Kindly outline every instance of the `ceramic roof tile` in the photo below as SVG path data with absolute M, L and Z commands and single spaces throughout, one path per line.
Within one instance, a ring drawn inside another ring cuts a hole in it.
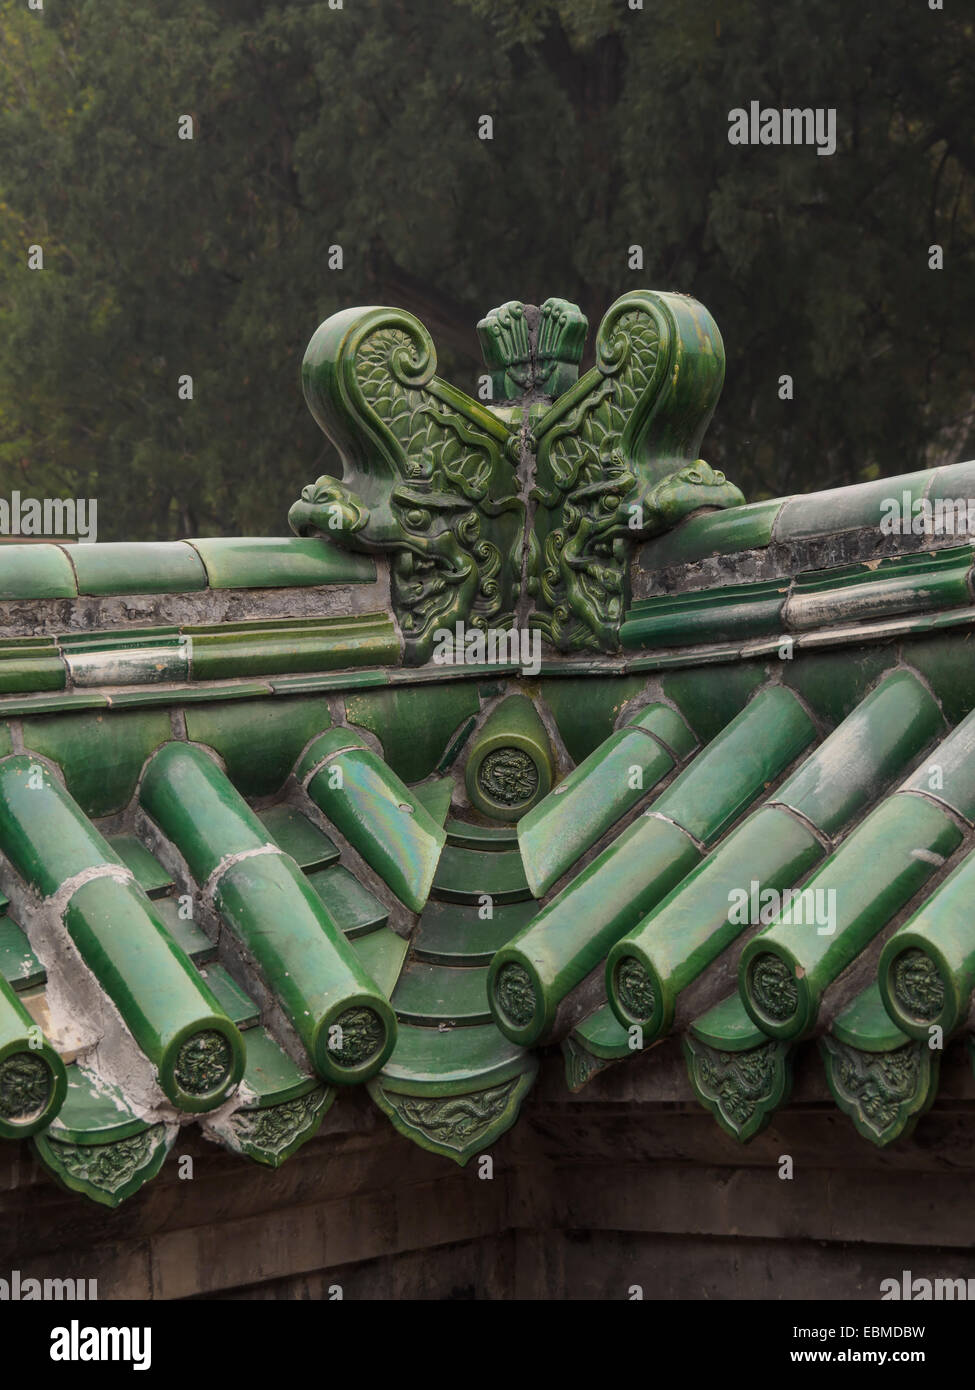
M 400 1135 L 459 1164 L 485 1151 L 528 1105 L 542 1050 L 559 1043 L 569 1091 L 593 1085 L 608 1067 L 657 1067 L 661 1039 L 679 1038 L 688 1068 L 685 1092 L 742 1143 L 773 1122 L 800 1056 L 820 1068 L 837 1106 L 872 1144 L 896 1143 L 937 1099 L 941 1039 L 967 1038 L 975 980 L 969 881 L 975 873 L 972 548 L 968 537 L 880 529 L 889 498 L 920 505 L 962 496 L 975 474 L 971 463 L 753 505 L 696 454 L 719 384 L 720 342 L 705 309 L 689 298 L 634 290 L 606 318 L 594 369 L 530 405 L 531 436 L 519 434 L 520 406 L 497 414 L 434 379 L 407 388 L 364 346 L 389 312 L 348 310 L 315 334 L 305 369 L 316 418 L 357 443 L 343 477 L 310 483 L 290 513 L 295 538 L 223 538 L 151 545 L 0 547 L 0 1141 L 29 1136 L 50 1174 L 72 1191 L 113 1207 L 155 1176 L 182 1125 L 193 1122 L 239 1157 L 275 1168 L 304 1145 L 350 1086 L 362 1085 Z M 659 401 L 638 328 L 666 322 L 669 347 L 695 363 Z M 626 419 L 667 432 L 678 414 L 688 458 L 657 457 L 657 435 L 629 436 Z M 611 440 L 622 439 L 645 513 L 637 528 L 612 511 L 632 503 Z M 537 473 L 533 517 L 512 482 L 525 448 Z M 382 500 L 394 481 L 403 510 L 361 510 L 356 485 Z M 354 370 L 361 401 L 333 388 Z M 449 521 L 453 491 L 464 495 L 463 524 Z

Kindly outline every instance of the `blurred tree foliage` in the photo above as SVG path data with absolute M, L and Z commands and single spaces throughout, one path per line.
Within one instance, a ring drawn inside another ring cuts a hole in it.
M 636 286 L 689 291 L 709 306 L 726 338 L 728 380 L 704 453 L 754 497 L 804 490 L 963 457 L 974 436 L 975 23 L 959 4 L 934 12 L 924 0 L 684 0 L 643 0 L 476 0 L 246 0 L 46 0 L 41 12 L 21 0 L 0 0 L 0 494 L 98 496 L 100 538 L 280 532 L 298 487 L 337 461 L 306 412 L 296 380 L 303 347 L 322 317 L 352 303 L 389 303 L 415 311 L 435 335 L 443 373 L 473 392 L 478 370 L 474 321 L 506 298 L 575 297 L 595 324 L 617 294 Z M 754 100 L 771 107 L 837 107 L 838 151 L 729 145 L 728 111 Z M 494 141 L 477 140 L 479 115 L 494 116 Z M 28 246 L 43 247 L 44 271 L 27 270 Z M 182 373 L 194 377 L 194 400 L 176 398 Z M 794 377 L 795 400 L 779 400 L 779 376 Z M 644 247 L 644 270 L 627 268 L 630 245 Z M 944 246 L 944 270 L 928 269 L 931 244 Z M 194 139 L 178 139 L 179 116 L 194 117 Z M 328 247 L 342 245 L 344 269 L 328 269 Z

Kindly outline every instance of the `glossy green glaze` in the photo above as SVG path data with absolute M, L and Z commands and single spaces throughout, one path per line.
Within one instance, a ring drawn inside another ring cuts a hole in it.
M 245 588 L 302 587 L 317 585 L 370 583 L 376 580 L 375 562 L 365 555 L 351 553 L 317 541 L 292 537 L 222 537 L 193 539 L 190 543 L 205 564 L 209 587 L 216 589 Z
M 946 813 L 927 800 L 899 792 L 881 803 L 803 886 L 803 897 L 746 945 L 739 962 L 739 987 L 744 1005 L 757 1026 L 772 1037 L 797 1040 L 814 1029 L 823 993 L 960 843 L 961 833 Z
M 318 871 L 338 862 L 340 855 L 338 847 L 301 812 L 287 803 L 281 803 L 260 813 L 258 817 L 272 840 L 307 873 Z
M 480 1087 L 495 1086 L 522 1074 L 534 1062 L 530 1055 L 504 1038 L 492 1023 L 446 1030 L 403 1024 L 399 1030 L 396 1048 L 380 1075 L 383 1089 L 388 1092 L 444 1097 L 462 1095 Z
M 897 650 L 891 646 L 871 647 L 863 646 L 833 650 L 796 652 L 794 648 L 784 647 L 785 652 L 792 651 L 792 657 L 779 662 L 783 682 L 797 691 L 818 716 L 835 725 L 850 715 L 878 679 L 897 664 Z
M 825 853 L 812 833 L 784 809 L 763 807 L 734 831 L 629 933 L 613 946 L 606 963 L 607 1000 L 621 1025 L 640 1024 L 646 1046 L 671 1031 L 678 996 L 748 927 L 756 906 L 759 911 L 774 899 L 760 897 L 793 886 Z
M 345 738 L 350 744 L 362 741 L 346 730 L 336 730 L 313 742 L 295 775 L 307 777 L 306 788 L 310 798 L 405 904 L 413 911 L 420 911 L 427 900 L 446 835 L 416 798 L 383 760 L 365 746 L 350 746 L 333 753 L 334 746 Z M 328 759 L 310 776 L 300 770 L 324 758 Z
M 33 1144 L 38 1157 L 55 1179 L 70 1192 L 79 1193 L 102 1205 L 113 1209 L 157 1175 L 170 1150 L 177 1131 L 175 1126 L 149 1123 L 135 1112 L 120 1089 L 76 1063 L 68 1068 L 68 1093 L 62 1111 L 46 1132 L 34 1136 Z
M 363 1080 L 379 1069 L 395 1042 L 395 1020 L 386 998 L 369 977 L 321 899 L 291 858 L 270 847 L 265 827 L 211 758 L 198 748 L 172 742 L 155 757 L 146 772 L 141 789 L 142 806 L 180 850 L 196 880 L 206 886 L 215 907 L 258 964 L 302 1040 L 319 1075 L 344 1085 Z
M 431 900 L 422 912 L 413 944 L 414 957 L 418 960 L 461 966 L 488 965 L 499 947 L 504 945 L 533 918 L 538 905 L 531 899 L 501 905 L 492 898 L 490 905 L 478 905 Z
M 47 977 L 46 971 L 31 947 L 25 931 L 8 915 L 4 914 L 0 919 L 0 975 L 15 991 L 22 991 L 44 985 Z
M 61 767 L 68 789 L 87 816 L 105 816 L 115 814 L 127 806 L 133 796 L 144 762 L 158 746 L 172 737 L 169 715 L 162 710 L 112 711 L 107 710 L 23 720 L 24 749 L 45 755 Z
M 482 405 L 437 377 L 435 345 L 420 321 L 404 311 L 375 307 L 344 309 L 321 324 L 309 343 L 302 365 L 302 383 L 309 410 L 342 457 L 342 481 L 326 474 L 305 488 L 289 512 L 289 524 L 298 535 L 325 537 L 327 546 L 390 555 L 391 604 L 404 637 L 406 664 L 423 664 L 433 653 L 436 633 L 477 615 L 500 629 L 511 623 L 520 572 L 520 542 L 525 508 L 518 492 L 508 445 L 513 438 L 507 426 Z
M 880 1148 L 911 1133 L 919 1118 L 935 1100 L 941 1052 L 913 1039 L 892 1024 L 882 1002 L 876 981 L 872 983 L 840 1013 L 818 1043 L 829 1087 L 837 1106 L 851 1118 L 858 1132 Z
M 261 1012 L 259 1006 L 233 978 L 222 964 L 212 963 L 201 969 L 201 976 L 222 1010 L 240 1031 L 251 1030 L 259 1024 Z
M 14 544 L 0 545 L 0 600 L 46 599 L 72 597 L 78 595 L 74 571 L 63 549 L 53 544 Z
M 452 1159 L 463 1167 L 473 1156 L 483 1154 L 516 1120 L 522 1100 L 534 1082 L 538 1061 L 529 1053 L 524 1059 L 520 1071 L 508 1079 L 479 1088 L 469 1088 L 466 1092 L 441 1096 L 424 1093 L 414 1095 L 389 1085 L 385 1076 L 369 1083 L 370 1095 L 398 1131 L 424 1149 Z
M 975 824 L 975 712 L 963 720 L 918 766 L 912 775 L 905 780 L 902 786 L 944 804 L 970 824 Z
M 454 817 L 446 819 L 445 826 L 449 845 L 461 848 L 503 852 L 517 849 L 518 839 L 517 825 L 500 823 L 480 824 Z
M 73 894 L 64 915 L 64 924 L 83 958 L 112 999 L 142 1051 L 155 1065 L 161 1088 L 178 1109 L 195 1113 L 211 1110 L 224 1103 L 242 1078 L 246 1053 L 242 1037 L 189 959 L 169 934 L 153 905 L 136 884 L 102 876 L 83 885 Z
M 272 843 L 267 830 L 211 756 L 196 746 L 173 741 L 161 748 L 147 766 L 140 789 L 139 801 L 144 810 L 178 847 L 195 879 L 203 886 L 228 856 L 265 849 Z
M 255 959 L 301 1039 L 316 1071 L 326 1080 L 346 1085 L 363 1081 L 378 1071 L 396 1043 L 396 1022 L 391 1007 L 324 906 L 323 901 L 290 859 L 276 853 L 241 859 L 221 874 L 213 895 L 214 906 Z
M 202 633 L 192 637 L 192 669 L 194 679 L 203 681 L 224 679 L 235 676 L 272 675 L 322 671 L 397 662 L 399 657 L 399 642 L 389 616 L 379 613 L 323 620 L 315 628 L 270 625 L 263 631 Z
M 442 1024 L 453 1026 L 469 1026 L 491 1022 L 486 989 L 487 967 L 464 968 L 414 961 L 403 972 L 392 996 L 392 1001 L 401 1022 L 437 1027 Z
M 892 672 L 770 798 L 772 803 L 786 805 L 801 814 L 827 836 L 833 835 L 876 799 L 883 789 L 936 737 L 944 733 L 945 724 L 936 701 L 918 678 L 907 671 Z
M 776 1110 L 788 1097 L 792 1084 L 791 1049 L 787 1043 L 770 1041 L 749 1020 L 737 995 L 732 995 L 715 1006 L 693 1024 L 682 1041 L 690 1081 L 699 1101 L 710 1111 L 722 1129 L 744 1144 L 753 1138 L 769 1124 Z
M 30 691 L 51 691 L 62 690 L 66 687 L 67 675 L 66 668 L 61 658 L 55 655 L 26 655 L 0 653 L 0 696 Z
M 912 668 L 919 672 L 929 684 L 942 705 L 946 718 L 953 724 L 958 723 L 975 708 L 975 660 L 972 660 L 971 651 L 975 638 L 969 635 L 961 639 L 955 634 L 913 637 L 903 644 L 903 659 Z
M 691 564 L 713 555 L 733 554 L 743 550 L 764 548 L 769 544 L 775 519 L 783 504 L 781 497 L 690 517 L 675 529 L 646 543 L 640 552 L 639 562 L 642 568 L 653 571 L 677 564 Z
M 397 984 L 409 946 L 409 941 L 389 927 L 385 926 L 372 932 L 349 937 L 353 950 L 366 972 L 387 997 L 391 997 Z
M 745 639 L 779 632 L 783 628 L 782 612 L 789 589 L 788 581 L 782 580 L 656 597 L 632 604 L 619 631 L 623 648 L 642 648 L 667 647 Z
M 453 735 L 470 718 L 479 714 L 480 704 L 474 683 L 465 681 L 447 685 L 429 685 L 378 690 L 347 696 L 345 700 L 347 723 L 367 729 L 380 740 L 385 760 L 404 781 L 409 783 L 422 781 L 436 770 Z
M 45 765 L 25 754 L 11 756 L 0 762 L 0 848 L 23 879 L 43 897 L 51 897 L 69 880 L 95 866 L 114 865 L 124 872 L 123 861 L 89 821 L 75 801 Z
M 206 589 L 207 575 L 198 553 L 186 541 L 173 542 L 131 542 L 84 544 L 68 544 L 64 549 L 72 561 L 77 577 L 79 595 L 181 593 Z
M 167 897 L 158 899 L 154 903 L 154 908 L 170 935 L 196 965 L 201 966 L 216 960 L 218 954 L 216 945 L 190 916 L 194 904 L 181 898 Z
M 465 766 L 465 784 L 471 804 L 476 810 L 495 820 L 514 821 L 540 802 L 552 786 L 555 769 L 550 741 L 541 719 L 532 702 L 524 695 L 512 695 L 501 701 L 491 713 L 472 741 Z
M 935 1027 L 947 1038 L 966 1022 L 975 985 L 975 923 L 972 912 L 972 894 L 975 887 L 975 854 L 970 853 L 914 914 L 886 943 L 878 965 L 877 978 L 885 1010 L 905 1035 L 927 1044 Z
M 705 667 L 665 674 L 661 680 L 665 696 L 672 701 L 700 741 L 707 744 L 742 710 L 751 695 L 766 679 L 764 667 L 759 663 L 742 663 L 723 667 Z
M 518 821 L 518 842 L 532 894 L 539 898 L 623 815 L 652 790 L 676 765 L 666 745 L 652 735 L 659 729 L 661 738 L 679 724 L 686 731 L 686 727 L 668 706 L 657 704 L 642 712 L 637 721 L 617 731 Z
M 65 1066 L 5 979 L 0 978 L 0 1139 L 27 1138 L 48 1126 L 61 1109 L 66 1095 L 67 1082 Z
M 715 840 L 816 737 L 815 727 L 793 692 L 774 685 L 758 693 L 651 805 L 652 813 L 668 817 L 705 845 Z
M 174 886 L 172 877 L 155 856 L 133 835 L 112 836 L 109 842 L 124 864 L 131 870 L 142 889 L 151 898 L 157 898 L 168 892 Z
M 309 873 L 309 882 L 322 899 L 331 918 L 350 940 L 374 932 L 388 923 L 388 911 L 381 901 L 360 883 L 349 870 L 338 863 L 326 869 Z
M 453 779 L 450 775 L 426 781 L 412 787 L 412 793 L 428 812 L 437 825 L 444 827 L 449 814 L 455 789 Z
M 225 762 L 230 778 L 243 795 L 256 797 L 274 793 L 285 782 L 303 748 L 317 734 L 331 726 L 331 715 L 325 697 L 290 697 L 247 701 L 227 706 L 223 701 L 196 705 L 185 712 L 187 739 L 216 749 Z
M 479 906 L 487 910 L 502 905 L 519 903 L 532 897 L 520 855 L 515 851 L 495 852 L 469 849 L 448 845 L 442 853 L 433 884 L 433 896 L 446 902 Z
M 902 492 L 908 491 L 913 499 L 920 498 L 933 475 L 931 470 L 881 478 L 869 482 L 811 493 L 786 499 L 781 508 L 773 530 L 773 538 L 777 541 L 797 540 L 857 528 L 878 528 L 884 515 L 883 504 L 888 497 L 900 497 Z
M 580 763 L 612 734 L 623 706 L 640 695 L 645 687 L 645 680 L 638 676 L 603 678 L 592 675 L 585 677 L 560 677 L 544 679 L 538 683 L 542 697 L 552 714 L 567 752 L 576 763 Z
M 640 920 L 698 861 L 699 852 L 681 828 L 663 819 L 640 818 L 588 865 L 533 921 L 496 954 L 491 966 L 488 987 L 490 1005 L 496 1024 L 509 1039 L 522 1045 L 532 1045 L 550 1031 L 560 1002 L 596 967 L 611 946 Z

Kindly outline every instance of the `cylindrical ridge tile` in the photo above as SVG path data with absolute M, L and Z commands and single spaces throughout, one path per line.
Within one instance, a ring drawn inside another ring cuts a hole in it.
M 774 686 L 760 691 L 653 803 L 653 810 L 668 817 L 705 844 L 715 840 L 804 749 L 816 739 L 816 729 L 798 698 L 786 687 Z
M 381 1068 L 395 1046 L 397 1025 L 391 1004 L 363 967 L 322 902 L 293 861 L 282 855 L 263 855 L 240 860 L 219 877 L 213 904 L 257 959 L 303 1043 L 319 1076 L 345 1086 L 367 1080 Z
M 512 821 L 527 813 L 545 797 L 552 785 L 555 768 L 550 740 L 540 717 L 531 700 L 522 695 L 512 695 L 502 701 L 492 712 L 474 738 L 465 766 L 465 784 L 471 804 L 482 813 L 496 820 Z
M 770 801 L 796 810 L 826 835 L 833 835 L 874 801 L 878 795 L 932 739 L 944 732 L 944 721 L 934 697 L 914 674 L 901 670 L 889 674 L 775 792 Z
M 901 929 L 892 936 L 881 953 L 877 977 L 883 1003 L 891 1019 L 909 1036 L 928 1042 L 933 1027 L 939 1027 L 947 1037 L 965 1024 L 975 986 L 975 918 L 972 907 L 975 896 L 975 853 L 970 853 Z
M 540 897 L 619 819 L 649 792 L 676 766 L 668 748 L 679 754 L 689 750 L 694 741 L 683 721 L 667 705 L 655 704 L 611 735 L 518 822 L 518 840 L 529 884 L 535 897 Z M 652 735 L 659 734 L 661 743 Z
M 45 1128 L 55 1118 L 65 1099 L 67 1087 L 66 1070 L 61 1059 L 42 1035 L 40 1029 L 5 980 L 0 976 L 0 1138 L 13 1139 L 26 1138 Z
M 334 729 L 314 740 L 295 769 L 299 780 L 323 758 L 328 758 L 306 783 L 309 797 L 406 906 L 418 913 L 426 903 L 447 835 L 391 768 L 347 729 Z
M 0 760 L 0 848 L 23 879 L 43 897 L 51 897 L 68 881 L 92 867 L 111 865 L 124 869 L 123 862 L 48 768 L 30 754 L 19 754 Z
M 63 923 L 85 962 L 112 999 L 140 1048 L 155 1066 L 160 1085 L 175 1106 L 195 1113 L 219 1106 L 241 1079 L 245 1060 L 244 1041 L 181 948 L 173 941 L 148 898 L 130 876 L 122 861 L 58 781 L 35 760 L 24 754 L 0 763 L 0 846 L 24 879 L 49 898 L 73 880 L 80 881 L 63 908 Z M 87 870 L 102 871 L 83 880 Z
M 772 1037 L 797 1040 L 814 1030 L 824 990 L 841 974 L 961 842 L 961 833 L 946 811 L 920 797 L 898 792 L 881 803 L 802 887 L 802 896 L 744 947 L 739 965 L 739 987 L 744 1005 L 755 1023 Z
M 140 795 L 143 807 L 185 856 L 196 878 L 210 885 L 213 905 L 257 963 L 301 1039 L 319 1076 L 343 1085 L 365 1081 L 381 1067 L 395 1045 L 396 1020 L 388 1000 L 361 965 L 356 954 L 294 861 L 271 846 L 266 830 L 212 758 L 195 746 L 171 743 L 155 755 L 145 774 Z
M 488 1000 L 496 1024 L 509 1039 L 525 1046 L 540 1040 L 551 1028 L 560 1003 L 599 964 L 609 947 L 675 885 L 698 861 L 701 853 L 683 830 L 665 819 L 643 819 L 627 829 L 493 958 L 488 977 Z
M 609 952 L 606 968 L 607 997 L 616 1017 L 626 1028 L 636 1023 L 642 1026 L 645 1045 L 666 1034 L 672 1028 L 678 995 L 749 925 L 758 925 L 761 919 L 755 916 L 770 900 L 762 895 L 792 886 L 826 853 L 811 831 L 785 809 L 764 806 L 735 831 Z
M 194 1113 L 212 1110 L 222 1104 L 241 1080 L 246 1060 L 244 1038 L 222 1009 L 197 970 L 170 935 L 152 903 L 136 884 L 101 876 L 76 889 L 64 914 L 64 925 L 81 954 L 119 1010 L 141 1050 L 154 1063 L 162 1090 L 178 1109 Z

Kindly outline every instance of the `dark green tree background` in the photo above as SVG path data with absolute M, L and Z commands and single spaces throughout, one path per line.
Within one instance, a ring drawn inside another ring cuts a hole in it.
M 753 497 L 821 487 L 964 457 L 975 436 L 975 64 L 971 10 L 953 0 L 940 12 L 923 0 L 645 0 L 641 11 L 619 0 L 343 0 L 128 0 L 0 0 L 0 494 L 98 496 L 100 539 L 217 533 L 280 533 L 299 485 L 337 463 L 304 407 L 297 381 L 302 349 L 322 317 L 349 304 L 389 303 L 414 311 L 435 335 L 443 373 L 473 392 L 478 371 L 474 322 L 505 299 L 576 298 L 594 325 L 616 295 L 635 286 L 688 291 L 708 305 L 723 331 L 728 357 L 727 385 L 704 451 Z M 828 158 L 810 148 L 738 147 L 728 144 L 728 111 L 756 99 L 766 106 L 837 107 L 838 149 Z M 176 399 L 182 373 L 194 376 L 194 400 Z M 494 140 L 477 139 L 479 115 L 494 117 Z M 27 269 L 28 246 L 43 247 L 44 271 Z M 178 140 L 178 118 L 193 115 L 195 139 Z M 795 400 L 779 400 L 779 376 L 794 377 Z M 929 270 L 929 245 L 944 247 L 944 270 Z M 644 247 L 644 270 L 628 269 L 628 247 Z M 343 247 L 344 268 L 328 269 L 331 245 Z

